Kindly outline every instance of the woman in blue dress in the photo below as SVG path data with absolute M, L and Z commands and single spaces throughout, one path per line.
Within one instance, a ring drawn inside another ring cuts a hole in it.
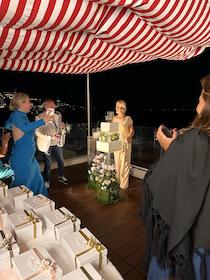
M 40 167 L 35 157 L 36 146 L 35 143 L 35 129 L 43 125 L 48 121 L 53 118 L 45 114 L 39 121 L 30 122 L 26 114 L 29 113 L 31 108 L 31 103 L 28 95 L 24 93 L 16 93 L 10 102 L 10 110 L 13 111 L 8 119 L 5 124 L 5 127 L 12 130 L 12 132 L 14 143 L 11 154 L 10 159 L 10 163 L 15 175 L 15 178 L 13 184 L 15 186 L 20 185 L 24 185 L 33 191 L 34 194 L 39 194 L 48 195 L 40 169 Z
M 163 126 L 159 127 L 156 135 L 157 139 L 165 151 L 162 158 L 150 169 L 145 178 L 144 183 L 144 192 L 143 215 L 144 221 L 146 225 L 146 231 L 148 270 L 148 280 L 210 280 L 210 168 L 210 73 L 201 79 L 202 90 L 196 110 L 197 114 L 191 125 L 186 129 L 181 130 L 178 134 L 173 129 L 172 138 L 167 137 L 164 133 Z

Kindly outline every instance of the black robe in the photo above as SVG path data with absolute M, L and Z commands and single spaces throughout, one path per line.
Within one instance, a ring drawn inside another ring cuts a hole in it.
M 150 169 L 145 177 L 144 184 L 144 197 L 142 213 L 146 226 L 147 250 L 148 262 L 152 256 L 156 256 L 159 264 L 163 268 L 170 268 L 171 276 L 177 279 L 183 279 L 194 280 L 194 273 L 192 263 L 192 255 L 198 248 L 204 248 L 208 254 L 210 251 L 210 193 L 209 189 L 210 181 L 210 139 L 207 134 L 194 128 L 177 137 L 171 144 L 160 160 Z M 205 261 L 202 261 L 201 273 L 205 280 Z

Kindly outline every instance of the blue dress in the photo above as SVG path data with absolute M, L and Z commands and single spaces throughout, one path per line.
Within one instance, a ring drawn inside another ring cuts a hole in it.
M 21 130 L 25 134 L 21 138 L 14 142 L 10 158 L 10 163 L 13 170 L 15 174 L 15 179 L 13 183 L 14 187 L 15 186 L 23 184 L 33 191 L 34 194 L 38 194 L 40 193 L 44 195 L 48 195 L 48 192 L 45 186 L 43 178 L 40 169 L 40 167 L 35 157 L 36 148 L 34 136 L 35 132 L 35 129 L 45 124 L 43 119 L 37 121 L 31 122 L 29 120 L 26 113 L 17 110 L 12 113 L 11 114 L 5 125 L 6 128 L 11 129 L 13 125 Z

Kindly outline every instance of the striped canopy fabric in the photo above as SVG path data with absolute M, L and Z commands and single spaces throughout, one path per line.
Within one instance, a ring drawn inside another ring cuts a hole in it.
M 28 71 L 72 74 L 98 72 L 122 66 L 128 64 L 144 62 L 157 59 L 178 60 L 186 60 L 202 53 L 206 47 L 210 47 L 210 0 L 205 0 L 0 0 L 0 69 L 22 71 Z

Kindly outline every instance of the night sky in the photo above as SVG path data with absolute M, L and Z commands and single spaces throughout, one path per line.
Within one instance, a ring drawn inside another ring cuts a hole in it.
M 128 113 L 138 120 L 138 115 L 142 110 L 151 108 L 155 109 L 166 108 L 195 108 L 200 92 L 200 78 L 210 72 L 210 48 L 200 55 L 189 60 L 183 61 L 177 61 L 157 60 L 155 61 L 129 65 L 116 69 L 103 72 L 90 74 L 90 82 L 91 102 L 93 110 L 92 115 L 93 120 L 98 119 L 102 119 L 106 111 L 110 110 L 114 110 L 115 101 L 118 99 L 124 99 L 127 103 Z M 0 91 L 12 91 L 14 90 L 27 92 L 32 97 L 45 97 L 59 98 L 73 104 L 86 106 L 86 75 L 72 75 L 48 74 L 24 72 L 0 71 Z

